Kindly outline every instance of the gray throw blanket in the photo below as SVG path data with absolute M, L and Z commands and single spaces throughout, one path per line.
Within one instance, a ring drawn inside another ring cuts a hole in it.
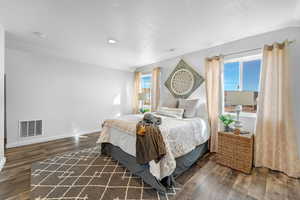
M 161 123 L 161 118 L 159 117 L 157 117 L 149 113 L 148 113 L 144 115 L 143 120 L 144 122 L 156 125 L 160 125 Z
M 166 153 L 165 144 L 159 128 L 158 125 L 162 124 L 161 123 L 161 118 L 155 116 L 151 114 L 145 114 L 143 120 L 139 122 L 138 123 L 136 129 L 136 159 L 139 164 L 145 164 L 153 160 L 157 163 Z

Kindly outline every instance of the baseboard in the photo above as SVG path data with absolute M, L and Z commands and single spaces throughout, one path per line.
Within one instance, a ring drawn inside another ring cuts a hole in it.
M 5 164 L 6 160 L 5 156 L 4 158 L 3 156 L 1 159 L 0 157 L 0 172 L 2 170 Z
M 87 132 L 83 132 L 74 134 L 56 135 L 58 136 L 45 137 L 33 138 L 29 140 L 18 141 L 6 144 L 6 148 L 10 148 L 22 146 L 33 144 L 39 143 L 46 142 L 54 140 L 61 139 L 65 138 L 72 137 L 79 135 L 83 135 L 93 133 L 102 131 L 99 129 L 95 130 L 92 130 Z

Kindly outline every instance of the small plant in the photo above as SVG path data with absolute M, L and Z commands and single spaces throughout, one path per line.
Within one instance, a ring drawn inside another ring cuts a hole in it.
M 149 112 L 150 112 L 150 109 L 148 108 L 140 108 L 140 112 L 144 114 L 144 113 Z
M 230 124 L 231 124 L 235 121 L 231 115 L 220 115 L 219 118 L 222 122 L 224 125 L 225 131 L 227 131 L 225 132 L 230 131 L 230 126 L 229 128 Z

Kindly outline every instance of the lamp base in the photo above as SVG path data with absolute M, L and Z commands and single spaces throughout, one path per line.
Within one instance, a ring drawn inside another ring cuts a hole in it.
M 239 121 L 239 117 L 240 113 L 242 110 L 242 105 L 237 105 L 235 109 L 236 109 L 237 120 L 236 120 L 234 125 L 235 129 L 241 129 L 242 127 L 242 123 L 243 122 Z
M 235 129 L 241 129 L 242 127 L 242 122 L 240 121 L 235 121 L 234 125 Z

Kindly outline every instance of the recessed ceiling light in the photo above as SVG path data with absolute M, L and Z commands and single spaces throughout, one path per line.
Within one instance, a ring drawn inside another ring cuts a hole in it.
M 46 38 L 47 36 L 47 35 L 41 32 L 33 32 L 34 35 L 40 38 Z
M 170 50 L 168 51 L 172 52 L 176 50 L 175 48 L 168 49 Z
M 117 40 L 113 39 L 108 39 L 107 43 L 108 42 L 110 44 L 116 44 L 117 42 Z

